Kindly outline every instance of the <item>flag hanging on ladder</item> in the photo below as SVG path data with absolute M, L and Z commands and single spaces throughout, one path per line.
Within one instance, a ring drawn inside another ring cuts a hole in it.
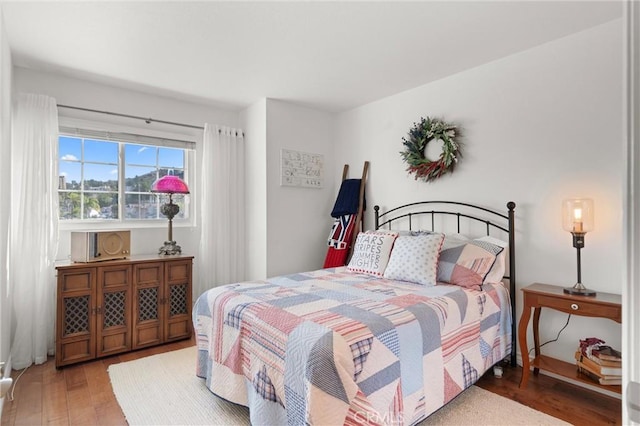
M 346 179 L 349 165 L 345 165 L 343 173 L 343 179 L 331 215 L 334 219 L 327 243 L 329 245 L 323 268 L 327 268 L 342 266 L 346 265 L 348 256 L 350 252 L 356 230 L 360 230 L 359 222 L 362 222 L 362 211 L 366 209 L 366 203 L 364 195 L 364 186 L 366 179 L 369 164 L 367 160 L 364 165 L 362 179 Z

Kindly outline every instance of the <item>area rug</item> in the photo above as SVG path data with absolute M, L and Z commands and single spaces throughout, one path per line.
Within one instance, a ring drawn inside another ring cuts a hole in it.
M 184 349 L 151 356 L 132 361 L 110 365 L 109 374 L 115 395 L 129 425 L 249 425 L 249 413 L 247 408 L 233 404 L 214 395 L 205 387 L 204 380 L 195 376 L 195 367 L 196 351 L 195 346 Z M 566 425 L 569 424 L 543 413 L 475 386 L 472 386 L 453 401 L 420 423 L 419 426 L 436 425 Z

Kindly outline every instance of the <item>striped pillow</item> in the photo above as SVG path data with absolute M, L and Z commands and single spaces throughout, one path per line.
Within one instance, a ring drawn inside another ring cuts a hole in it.
M 496 261 L 497 256 L 504 250 L 504 248 L 486 241 L 478 240 L 465 241 L 453 239 L 447 237 L 440 255 L 438 265 L 438 282 L 453 284 L 472 289 L 480 290 L 483 283 L 487 275 Z

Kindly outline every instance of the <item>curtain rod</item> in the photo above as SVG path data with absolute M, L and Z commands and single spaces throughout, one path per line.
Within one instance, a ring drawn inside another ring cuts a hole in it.
M 172 125 L 195 129 L 199 129 L 204 130 L 204 126 L 197 126 L 193 125 L 161 120 L 132 115 L 92 109 L 72 106 L 65 105 L 61 104 L 57 104 L 58 107 L 63 108 L 78 110 L 109 115 L 143 120 L 148 124 L 153 122 Z

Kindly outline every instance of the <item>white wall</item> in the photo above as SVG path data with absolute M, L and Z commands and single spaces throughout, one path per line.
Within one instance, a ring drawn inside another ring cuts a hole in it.
M 0 9 L 0 182 L 4 182 L 0 187 L 0 200 L 4 200 L 0 205 L 0 361 L 7 361 L 10 353 L 11 334 L 12 326 L 11 316 L 12 304 L 7 293 L 8 288 L 6 262 L 7 258 L 8 224 L 10 207 L 5 201 L 10 199 L 9 192 L 11 178 L 10 173 L 11 104 L 12 98 L 11 84 L 12 74 L 12 62 L 3 19 L 2 11 Z M 0 418 L 2 415 L 2 399 L 0 399 Z
M 336 182 L 340 181 L 334 174 L 334 147 L 333 130 L 335 126 L 335 115 L 279 100 L 265 98 L 255 103 L 240 113 L 240 121 L 245 133 L 247 165 L 246 170 L 247 279 L 262 279 L 273 276 L 321 268 L 326 254 L 325 242 L 332 222 L 330 214 L 337 191 Z M 322 189 L 280 186 L 280 154 L 282 148 L 324 155 L 324 184 Z
M 245 177 L 246 190 L 245 195 L 246 214 L 245 218 L 246 230 L 245 234 L 247 240 L 245 245 L 247 254 L 245 261 L 245 276 L 247 280 L 264 279 L 267 275 L 267 169 L 266 165 L 267 151 L 267 136 L 266 132 L 267 122 L 266 110 L 268 101 L 264 98 L 240 112 L 240 125 L 245 131 L 245 154 L 246 158 Z
M 499 209 L 510 200 L 517 202 L 517 258 L 519 288 L 536 281 L 569 286 L 575 282 L 575 255 L 570 236 L 560 228 L 560 202 L 567 196 L 590 196 L 596 203 L 596 230 L 587 235 L 583 258 L 583 283 L 595 290 L 622 293 L 621 184 L 623 167 L 621 123 L 622 112 L 621 81 L 622 70 L 621 21 L 618 20 L 367 105 L 337 116 L 269 98 L 239 113 L 20 68 L 13 69 L 13 93 L 25 92 L 40 93 L 55 97 L 59 103 L 201 125 L 205 122 L 247 128 L 248 163 L 248 181 L 260 185 L 248 189 L 248 216 L 248 234 L 257 230 L 255 245 L 248 244 L 250 256 L 249 279 L 320 268 L 327 248 L 324 244 L 331 222 L 329 216 L 345 162 L 359 175 L 364 160 L 371 160 L 368 189 L 369 207 L 379 203 L 385 207 L 422 199 L 459 199 Z M 398 153 L 402 149 L 401 140 L 414 121 L 425 115 L 438 116 L 460 124 L 464 135 L 464 155 L 455 173 L 434 183 L 415 182 L 407 173 Z M 279 157 L 281 148 L 324 154 L 325 158 L 325 186 L 321 190 L 279 186 Z M 605 338 L 610 344 L 620 347 L 620 327 L 600 320 L 574 317 L 558 343 L 545 346 L 545 353 L 570 361 L 579 338 L 593 335 Z M 134 231 L 134 252 L 153 252 L 164 238 L 166 227 Z M 541 323 L 541 340 L 553 339 L 567 316 L 545 311 Z M 197 228 L 176 228 L 176 238 L 186 252 L 194 253 L 198 246 Z M 7 67 L 2 61 L 2 88 L 6 91 Z M 59 258 L 69 253 L 63 236 Z M 2 32 L 2 59 L 8 56 Z M 372 207 L 368 209 L 366 221 L 371 226 Z M 4 127 L 7 109 L 1 106 Z
M 333 115 L 281 101 L 263 99 L 240 113 L 119 88 L 44 72 L 15 67 L 13 87 L 15 93 L 25 92 L 45 94 L 54 97 L 59 104 L 69 105 L 197 125 L 202 125 L 206 122 L 244 128 L 247 147 L 247 246 L 248 250 L 247 278 L 262 278 L 283 273 L 321 268 L 326 250 L 324 243 L 331 224 L 329 215 L 336 193 L 333 159 Z M 319 190 L 279 186 L 280 148 L 319 153 L 325 156 L 325 187 Z M 72 118 L 100 120 L 152 131 L 181 132 L 196 138 L 201 137 L 201 131 L 161 125 L 156 123 L 148 125 L 141 121 L 81 112 L 60 108 L 59 115 Z M 166 237 L 166 225 L 150 228 L 137 228 L 132 230 L 132 254 L 155 253 Z M 182 247 L 184 253 L 196 253 L 199 241 L 199 228 L 176 225 L 174 229 L 175 238 Z M 58 259 L 67 259 L 70 251 L 69 230 L 61 230 Z
M 56 74 L 33 70 L 15 66 L 14 73 L 14 88 L 16 93 L 24 92 L 45 94 L 54 97 L 61 104 L 103 110 L 201 126 L 206 122 L 233 127 L 237 127 L 238 115 L 236 111 L 222 109 L 207 105 L 191 102 L 187 102 L 163 96 L 156 96 L 145 93 L 80 79 L 67 77 Z M 126 123 L 141 126 L 145 128 L 163 128 L 160 124 L 155 123 L 148 125 L 137 120 L 124 119 Z M 108 121 L 123 121 L 117 117 L 89 115 L 82 115 L 82 117 L 98 117 Z M 174 131 L 180 130 L 186 132 L 192 131 L 201 134 L 201 130 L 178 129 L 172 126 L 167 128 Z M 65 110 L 64 115 L 79 115 L 80 113 Z
M 582 277 L 585 285 L 598 291 L 621 294 L 622 290 L 622 175 L 624 168 L 622 145 L 622 22 L 617 20 L 343 113 L 338 116 L 336 147 L 344 161 L 357 164 L 366 156 L 371 160 L 368 196 L 370 204 L 380 204 L 383 208 L 425 199 L 461 200 L 503 210 L 508 200 L 516 201 L 517 232 L 516 237 L 518 289 L 537 281 L 569 287 L 576 282 L 576 251 L 572 246 L 570 234 L 562 230 L 560 217 L 562 199 L 575 196 L 590 197 L 595 200 L 596 230 L 586 235 L 586 245 L 582 253 Z M 401 161 L 402 139 L 414 122 L 427 115 L 439 117 L 459 124 L 463 135 L 463 156 L 453 174 L 432 183 L 417 182 L 405 172 L 406 165 Z M 579 338 L 598 336 L 619 349 L 621 345 L 620 325 L 608 321 L 574 316 L 558 342 L 545 346 L 544 353 L 572 362 Z M 544 310 L 541 320 L 541 341 L 552 339 L 564 324 L 567 315 Z M 518 293 L 517 319 L 521 310 L 521 297 Z M 334 174 L 339 173 L 340 165 L 336 161 Z
M 332 222 L 330 215 L 337 192 L 335 184 L 343 172 L 335 176 L 334 140 L 333 129 L 335 125 L 334 115 L 279 100 L 267 99 L 267 167 L 267 277 L 322 268 L 327 249 L 326 242 Z M 325 164 L 324 186 L 320 189 L 311 188 L 280 186 L 280 152 L 282 148 L 323 155 Z M 362 163 L 362 159 L 354 164 Z
M 181 101 L 101 84 L 23 68 L 15 67 L 13 87 L 15 93 L 37 93 L 54 97 L 58 104 L 108 111 L 200 126 L 206 123 L 237 127 L 238 123 L 238 113 L 211 107 L 207 105 Z M 102 121 L 124 125 L 152 132 L 157 131 L 163 132 L 180 133 L 193 138 L 202 138 L 202 130 L 153 123 L 147 124 L 140 120 L 135 120 L 94 113 L 84 113 L 60 107 L 59 116 Z M 165 240 L 168 226 L 164 223 L 157 227 L 149 228 L 137 228 L 132 230 L 132 254 L 155 253 Z M 198 247 L 200 234 L 197 227 L 181 226 L 177 224 L 174 227 L 174 238 L 182 248 L 184 254 L 195 254 Z M 58 259 L 67 259 L 70 252 L 70 241 L 69 230 L 61 230 Z

